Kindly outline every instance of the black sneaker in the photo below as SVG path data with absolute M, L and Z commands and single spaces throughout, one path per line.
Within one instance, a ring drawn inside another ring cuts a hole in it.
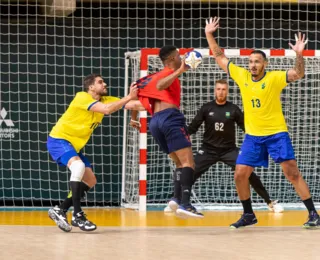
M 309 215 L 308 220 L 307 222 L 303 224 L 303 228 L 309 229 L 314 228 L 320 228 L 320 218 L 317 212 L 315 211 L 311 211 Z
M 53 207 L 55 208 L 51 208 L 48 210 L 48 214 L 51 219 L 56 223 L 59 228 L 65 232 L 70 232 L 72 229 L 71 225 L 69 224 L 67 219 L 66 212 L 65 212 L 57 206 Z
M 247 226 L 256 224 L 257 222 L 257 221 L 256 217 L 254 213 L 250 214 L 251 213 L 244 213 L 238 221 L 230 225 L 230 229 L 236 229 L 238 228 Z
M 81 211 L 82 212 L 77 213 L 75 217 L 73 214 L 72 219 L 71 223 L 73 225 L 71 226 L 78 227 L 84 231 L 93 231 L 98 227 L 95 224 L 88 220 L 87 219 L 85 213 Z

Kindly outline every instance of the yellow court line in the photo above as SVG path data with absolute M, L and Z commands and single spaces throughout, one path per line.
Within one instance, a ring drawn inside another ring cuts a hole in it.
M 177 218 L 173 213 L 165 213 L 161 211 L 150 211 L 143 214 L 133 210 L 123 209 L 92 209 L 90 208 L 85 210 L 88 218 L 90 220 L 99 226 L 130 227 L 177 227 L 200 226 L 225 227 L 238 220 L 242 212 L 226 211 L 210 211 L 204 212 L 205 217 L 202 219 L 190 219 L 184 220 Z M 29 225 L 50 226 L 55 225 L 53 221 L 49 219 L 46 211 L 0 211 L 0 225 Z M 256 214 L 258 221 L 257 226 L 274 226 L 278 227 L 287 226 L 301 226 L 306 221 L 308 214 L 306 211 L 286 211 L 283 213 L 277 214 L 267 211 L 257 211 Z M 68 218 L 72 217 L 69 212 Z

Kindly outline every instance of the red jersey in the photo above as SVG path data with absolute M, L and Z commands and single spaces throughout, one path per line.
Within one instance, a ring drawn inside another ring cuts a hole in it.
M 156 88 L 157 81 L 168 76 L 174 72 L 171 68 L 165 67 L 162 71 L 147 76 L 138 80 L 137 85 L 139 89 L 138 93 L 138 97 L 140 101 L 146 110 L 152 115 L 154 114 L 154 104 L 155 100 L 161 100 L 161 101 L 175 105 L 179 108 L 180 106 L 180 93 L 181 89 L 180 82 L 177 77 L 173 82 L 167 89 L 160 91 Z

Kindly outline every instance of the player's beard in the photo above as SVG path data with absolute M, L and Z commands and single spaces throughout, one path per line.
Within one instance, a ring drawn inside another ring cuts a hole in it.
M 98 94 L 101 96 L 107 96 L 107 91 L 103 90 L 104 91 L 100 91 L 102 92 Z
M 258 77 L 261 73 L 262 75 L 262 73 L 264 70 L 264 65 L 259 71 L 257 68 L 254 74 L 251 69 L 251 75 L 255 77 Z
M 216 101 L 219 103 L 223 103 L 226 102 L 227 98 L 228 97 L 216 97 Z
M 258 76 L 258 70 L 256 69 L 255 71 L 251 70 L 251 75 L 255 77 Z

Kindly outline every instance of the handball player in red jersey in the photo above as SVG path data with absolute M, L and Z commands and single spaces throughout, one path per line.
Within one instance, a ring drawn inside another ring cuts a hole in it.
M 136 83 L 139 89 L 138 94 L 139 100 L 144 107 L 152 116 L 151 120 L 149 124 L 149 129 L 156 142 L 160 147 L 163 152 L 167 153 L 174 162 L 176 166 L 174 174 L 174 196 L 169 203 L 170 208 L 180 217 L 188 217 L 203 218 L 203 214 L 199 213 L 190 203 L 191 188 L 194 181 L 194 162 L 190 139 L 187 130 L 186 121 L 184 116 L 180 111 L 181 86 L 178 77 L 183 73 L 188 70 L 188 66 L 182 61 L 176 46 L 165 46 L 160 49 L 159 56 L 164 66 L 163 70 L 138 80 Z M 132 111 L 132 116 L 131 125 L 137 128 L 137 119 L 136 121 L 137 112 Z

